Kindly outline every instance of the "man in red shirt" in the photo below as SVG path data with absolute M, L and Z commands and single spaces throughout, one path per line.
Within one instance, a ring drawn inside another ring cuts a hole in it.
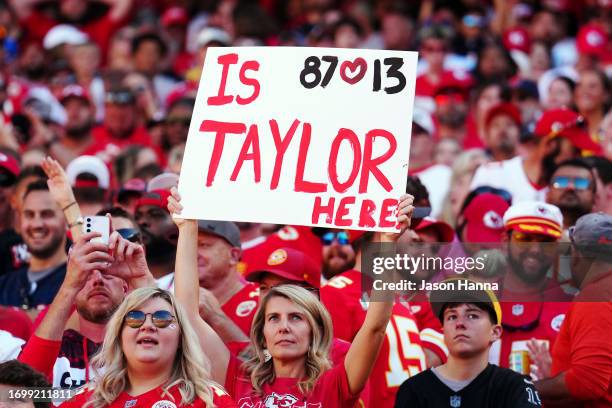
M 241 253 L 240 233 L 238 228 L 233 222 L 206 220 L 198 220 L 198 269 L 200 286 L 210 291 L 218 301 L 222 310 L 248 338 L 250 331 L 251 323 L 258 305 L 259 291 L 257 285 L 244 281 L 238 270 Z M 221 331 L 210 318 L 212 316 L 202 316 L 217 332 Z M 229 337 L 221 335 L 226 342 Z M 226 326 L 223 330 L 227 330 Z
M 430 327 L 419 327 L 419 322 L 411 310 L 411 303 L 397 301 L 394 305 L 391 318 L 386 330 L 386 334 L 381 351 L 370 377 L 370 403 L 383 408 L 393 407 L 398 388 L 406 379 L 441 361 L 445 361 L 446 356 L 438 341 L 430 342 L 428 336 L 422 336 L 421 332 Z M 357 249 L 355 268 L 335 276 L 321 288 L 321 299 L 330 313 L 334 326 L 334 336 L 350 342 L 363 324 L 370 300 L 362 297 L 362 277 L 361 270 L 362 246 L 372 239 L 373 233 L 366 233 L 358 236 Z M 434 319 L 422 319 L 435 322 L 439 329 L 439 323 Z
M 580 289 L 580 293 L 570 307 L 552 352 L 551 377 L 536 382 L 536 387 L 546 406 L 581 406 L 587 408 L 600 408 L 612 406 L 612 343 L 609 338 L 612 330 L 612 261 L 612 216 L 600 213 L 586 215 L 578 219 L 575 226 L 570 229 L 570 238 L 572 242 L 572 273 L 574 281 Z
M 550 204 L 535 202 L 522 202 L 509 207 L 504 216 L 505 239 L 508 250 L 507 257 L 508 263 L 501 293 L 501 306 L 503 314 L 502 325 L 504 329 L 500 339 L 493 344 L 490 351 L 490 362 L 526 375 L 530 374 L 529 344 L 537 343 L 537 346 L 550 350 L 554 344 L 570 304 L 571 297 L 565 294 L 557 282 L 546 277 L 554 266 L 555 256 L 562 226 L 562 215 L 558 208 Z
M 130 145 L 138 145 L 150 147 L 157 153 L 160 160 L 162 156 L 159 146 L 153 145 L 150 136 L 144 128 L 138 125 L 138 113 L 135 96 L 131 90 L 119 87 L 111 89 L 106 93 L 105 100 L 105 114 L 103 124 L 93 129 L 92 134 L 94 141 L 82 154 L 85 155 L 97 155 L 107 163 L 113 160 L 120 152 L 124 148 Z

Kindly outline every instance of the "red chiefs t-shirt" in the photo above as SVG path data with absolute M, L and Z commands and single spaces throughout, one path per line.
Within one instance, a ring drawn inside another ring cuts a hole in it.
M 511 368 L 524 373 L 529 373 L 529 366 L 519 369 L 520 363 L 517 357 L 512 356 L 515 360 L 514 364 L 510 365 L 510 356 L 512 352 L 528 352 L 527 343 L 533 338 L 546 344 L 551 351 L 571 303 L 565 302 L 501 302 L 504 327 L 501 339 L 493 344 L 490 350 L 490 362 L 505 368 Z
M 337 365 L 322 374 L 312 392 L 308 396 L 301 393 L 297 385 L 299 380 L 295 378 L 276 378 L 273 383 L 264 385 L 262 395 L 255 394 L 251 384 L 250 378 L 241 367 L 241 362 L 232 356 L 228 368 L 225 387 L 237 402 L 238 408 L 256 408 L 277 407 L 288 408 L 293 407 L 298 408 L 352 408 L 360 395 L 351 395 L 348 386 L 348 380 L 344 364 Z
M 181 404 L 182 398 L 179 391 L 179 386 L 177 385 L 171 388 L 168 393 L 164 393 L 162 387 L 158 387 L 152 390 L 138 396 L 131 396 L 126 392 L 122 392 L 113 403 L 107 407 L 127 408 L 131 407 L 146 408 L 171 408 L 184 407 L 203 408 L 207 406 L 202 400 L 198 398 L 191 404 L 185 405 Z M 231 397 L 224 391 L 221 388 L 212 386 L 214 406 L 218 408 L 235 408 L 236 406 Z M 70 400 L 60 405 L 63 408 L 69 408 L 71 407 L 80 408 L 88 401 L 94 390 L 87 390 L 77 395 Z
M 408 378 L 417 374 L 426 368 L 425 356 L 419 328 L 416 320 L 408 305 L 404 303 L 396 302 L 394 306 L 391 318 L 386 330 L 386 334 L 380 354 L 375 364 L 369 380 L 370 390 L 370 406 L 374 405 L 378 408 L 394 407 L 395 396 L 401 384 Z M 367 302 L 361 300 L 361 273 L 355 270 L 350 270 L 334 277 L 321 290 L 321 299 L 330 313 L 334 324 L 334 336 L 351 342 L 363 323 L 367 310 Z
M 257 309 L 259 300 L 259 287 L 255 284 L 251 283 L 247 283 L 244 287 L 222 306 L 222 309 L 227 316 L 241 329 L 246 336 L 250 336 L 250 331 L 253 318 Z

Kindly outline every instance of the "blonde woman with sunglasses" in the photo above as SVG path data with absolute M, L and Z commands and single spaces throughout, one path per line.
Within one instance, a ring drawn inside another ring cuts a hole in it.
M 232 400 L 211 378 L 209 364 L 185 311 L 170 293 L 161 289 L 149 287 L 135 290 L 126 297 L 109 322 L 101 350 L 92 361 L 92 366 L 96 372 L 96 381 L 71 400 L 63 404 L 62 407 L 90 407 L 94 408 L 111 407 L 212 407 L 231 408 L 236 406 Z
M 296 285 L 282 285 L 273 289 L 263 298 L 252 327 L 250 338 L 250 354 L 247 361 L 242 363 L 226 349 L 216 349 L 213 355 L 207 345 L 218 344 L 218 337 L 198 315 L 197 221 L 179 219 L 182 208 L 178 191 L 173 188 L 168 207 L 179 229 L 176 264 L 175 291 L 177 298 L 188 310 L 205 351 L 216 364 L 213 378 L 224 378 L 226 387 L 239 406 L 292 406 L 353 407 L 371 372 L 383 341 L 393 305 L 393 300 L 371 302 L 363 326 L 357 334 L 342 364 L 332 367 L 328 357 L 333 329 L 329 314 L 312 293 Z M 408 226 L 413 209 L 413 197 L 406 195 L 400 199 L 397 222 L 402 229 L 396 233 L 381 234 L 381 242 L 394 242 Z

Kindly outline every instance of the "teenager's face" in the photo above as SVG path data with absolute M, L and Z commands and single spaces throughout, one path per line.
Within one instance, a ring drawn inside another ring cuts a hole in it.
M 305 359 L 310 345 L 311 334 L 312 330 L 305 314 L 297 305 L 288 299 L 279 296 L 275 296 L 266 303 L 265 320 L 263 331 L 266 347 L 274 359 L 284 361 L 292 361 Z
M 491 344 L 501 336 L 501 326 L 493 324 L 487 312 L 473 304 L 468 303 L 447 307 L 444 312 L 443 321 L 444 340 L 450 354 L 455 357 L 464 359 L 473 357 L 483 353 L 487 353 Z

